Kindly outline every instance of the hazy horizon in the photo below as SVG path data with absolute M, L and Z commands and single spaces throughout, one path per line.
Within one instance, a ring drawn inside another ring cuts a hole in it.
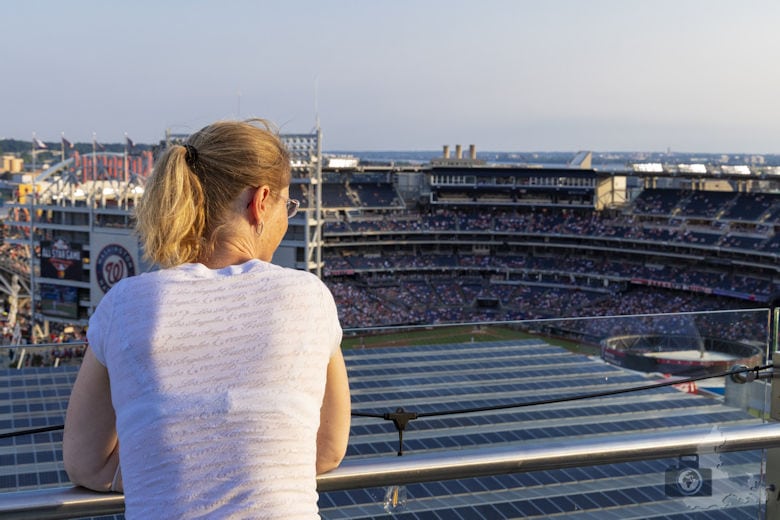
M 653 2 L 626 2 L 622 0 L 529 0 L 356 2 L 347 0 L 278 2 L 237 0 L 225 3 L 216 0 L 118 3 L 95 0 L 13 2 L 5 9 L 9 22 L 0 34 L 6 74 L 0 93 L 6 101 L 0 123 L 0 137 L 29 140 L 33 132 L 44 141 L 58 141 L 62 132 L 72 142 L 121 142 L 126 132 L 135 142 L 154 143 L 163 138 L 166 129 L 187 134 L 215 120 L 265 116 L 286 133 L 308 132 L 320 121 L 325 150 L 439 150 L 443 144 L 475 144 L 479 150 L 521 151 L 599 150 L 617 152 L 663 152 L 669 148 L 684 153 L 769 154 L 780 152 L 780 108 L 774 91 L 780 82 L 780 34 L 775 23 L 780 17 L 780 3 L 770 0 L 737 3 L 726 0 L 657 0 Z
M 619 154 L 623 155 L 638 154 L 661 155 L 718 155 L 741 156 L 760 156 L 771 157 L 780 156 L 780 151 L 776 153 L 769 153 L 734 151 L 718 151 L 656 150 L 606 150 L 552 149 L 545 150 L 537 149 L 481 149 L 477 147 L 477 154 L 569 154 L 573 155 L 586 150 L 595 154 Z M 372 154 L 395 153 L 423 154 L 442 155 L 444 144 L 450 145 L 450 155 L 454 157 L 456 144 L 462 144 L 464 156 L 468 154 L 468 146 L 475 143 L 443 143 L 439 148 L 431 149 L 414 148 L 406 149 L 371 149 L 341 148 L 335 149 L 323 148 L 323 153 L 339 154 L 344 153 L 360 154 L 361 153 Z M 47 152 L 57 155 L 61 152 L 61 137 L 54 140 L 42 139 L 46 144 L 51 146 L 45 150 L 38 150 L 38 154 Z M 125 142 L 124 137 L 118 141 L 99 141 L 100 145 L 113 147 L 123 146 Z M 0 136 L 0 141 L 11 140 L 31 143 L 31 138 Z M 163 138 L 151 143 L 134 140 L 134 145 L 151 146 L 157 145 Z M 75 145 L 91 145 L 93 141 L 67 140 Z

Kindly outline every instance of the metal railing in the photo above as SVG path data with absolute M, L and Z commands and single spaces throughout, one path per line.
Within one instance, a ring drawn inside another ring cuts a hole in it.
M 632 435 L 615 435 L 602 439 L 553 442 L 540 445 L 464 450 L 397 457 L 348 460 L 340 467 L 317 478 L 318 490 L 322 492 L 474 477 L 677 457 L 694 454 L 709 454 L 772 448 L 780 445 L 780 423 L 773 423 L 717 429 L 702 429 L 662 434 Z M 2 493 L 0 503 L 0 518 L 67 519 L 121 513 L 124 509 L 124 496 L 117 493 L 99 493 L 76 487 Z M 767 481 L 767 489 L 778 489 L 780 484 Z

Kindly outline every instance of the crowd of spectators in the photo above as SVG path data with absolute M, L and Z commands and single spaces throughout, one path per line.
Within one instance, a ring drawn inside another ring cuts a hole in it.
M 636 256 L 621 256 L 619 246 L 609 258 L 593 254 L 572 255 L 532 252 L 528 254 L 474 252 L 455 247 L 441 233 L 490 233 L 484 242 L 496 244 L 496 234 L 508 234 L 514 238 L 531 235 L 588 237 L 657 244 L 661 250 L 671 244 L 693 245 L 705 253 L 728 249 L 780 253 L 780 238 L 765 217 L 776 209 L 780 215 L 780 196 L 746 193 L 692 192 L 688 190 L 648 189 L 624 212 L 553 208 L 422 206 L 416 209 L 327 222 L 324 229 L 326 245 L 325 280 L 334 290 L 345 327 L 354 328 L 410 324 L 575 318 L 604 316 L 613 318 L 574 320 L 572 327 L 593 338 L 611 332 L 669 332 L 687 327 L 735 339 L 765 339 L 765 319 L 741 320 L 712 314 L 690 317 L 687 313 L 756 308 L 780 289 L 767 275 L 720 266 L 667 261 L 663 263 L 639 261 Z M 407 245 L 396 248 L 344 248 L 350 237 L 368 234 L 384 235 Z M 439 241 L 435 246 L 409 233 L 436 233 Z M 660 313 L 673 315 L 628 320 L 614 316 Z M 329 240 L 342 246 L 327 250 Z
M 673 284 L 676 288 L 702 292 L 720 291 L 728 294 L 741 295 L 746 299 L 765 300 L 780 288 L 771 281 L 737 271 L 700 270 L 697 265 L 664 265 L 632 262 L 628 260 L 570 256 L 494 255 L 462 254 L 428 252 L 424 254 L 397 253 L 372 256 L 328 254 L 325 258 L 325 277 L 342 276 L 347 274 L 387 272 L 400 274 L 409 273 L 449 271 L 456 269 L 462 272 L 480 272 L 486 275 L 493 273 L 504 275 L 510 280 L 531 281 L 572 284 L 577 286 L 599 287 L 614 282 L 632 282 L 653 285 Z
M 20 359 L 23 367 L 48 366 L 56 366 L 73 363 L 80 363 L 84 355 L 86 347 L 86 333 L 82 327 L 61 323 L 50 323 L 49 333 L 43 337 L 38 337 L 36 344 L 30 344 L 29 339 L 30 334 L 28 321 L 20 315 L 18 325 L 10 326 L 5 315 L 2 324 L 2 350 L 7 366 L 18 367 Z M 22 309 L 22 313 L 29 313 L 29 305 L 26 309 Z
M 700 191 L 676 189 L 645 189 L 632 202 L 628 212 L 633 215 L 667 217 L 676 216 L 684 222 L 689 219 L 728 222 L 758 223 L 771 220 L 780 213 L 780 197 L 776 194 L 746 192 Z M 335 183 L 325 182 L 323 186 L 323 206 L 327 208 L 349 207 L 370 209 L 377 208 L 398 207 L 403 200 L 390 182 L 352 183 L 347 182 Z M 473 222 L 461 223 L 460 229 L 483 230 L 493 230 L 493 223 L 488 215 L 494 213 L 491 203 L 498 199 L 500 194 L 485 191 L 474 195 L 461 194 L 463 200 L 482 200 L 485 204 L 475 210 L 483 213 L 482 222 L 477 219 Z M 499 203 L 496 208 L 508 208 L 508 212 L 522 211 L 524 206 L 520 205 L 513 209 Z M 555 208 L 556 204 L 548 201 L 553 215 L 559 215 L 562 208 Z M 457 204 L 459 197 L 453 193 L 448 196 Z M 576 211 L 588 210 L 584 207 Z M 545 204 L 539 204 L 543 210 Z M 492 211 L 485 212 L 486 207 Z
M 535 210 L 518 208 L 487 211 L 477 209 L 472 211 L 440 209 L 433 211 L 402 211 L 389 217 L 379 218 L 374 217 L 348 222 L 344 220 L 325 221 L 324 232 L 336 240 L 340 234 L 385 233 L 470 232 L 510 234 L 514 235 L 571 236 L 616 239 L 637 242 L 675 243 L 713 248 L 768 251 L 779 255 L 773 227 L 760 223 L 748 224 L 736 222 L 727 224 L 716 221 L 692 224 L 683 219 L 675 218 L 644 220 L 635 215 L 589 210 Z
M 29 278 L 29 256 L 24 248 L 6 243 L 0 243 L 0 266 L 7 271 L 18 274 L 26 278 Z
M 688 245 L 780 253 L 780 237 L 765 217 L 775 211 L 780 217 L 780 196 L 765 194 L 696 192 L 666 189 L 645 189 L 627 212 L 537 207 L 478 206 L 461 209 L 433 205 L 395 211 L 379 210 L 327 220 L 323 229 L 326 246 L 324 278 L 336 299 L 344 328 L 380 327 L 393 325 L 570 318 L 658 313 L 688 313 L 755 305 L 748 299 L 714 296 L 710 292 L 729 293 L 764 301 L 779 288 L 766 278 L 733 270 L 703 269 L 697 265 L 653 264 L 619 257 L 551 254 L 485 254 L 448 249 L 447 233 L 479 233 L 489 235 L 485 242 L 494 242 L 495 234 L 518 236 L 571 236 Z M 411 233 L 436 233 L 440 242 L 424 251 L 403 246 L 392 251 L 326 247 L 344 237 L 376 234 L 401 239 Z M 355 184 L 351 190 L 325 183 L 324 201 L 359 207 L 362 199 L 372 205 L 394 205 L 399 197 L 390 183 Z M 657 319 L 611 319 L 579 320 L 572 326 L 592 336 L 613 329 L 646 331 L 658 326 Z M 0 243 L 0 262 L 7 272 L 29 273 L 29 261 L 22 248 Z M 728 321 L 709 326 L 731 336 L 751 336 L 756 327 Z M 53 348 L 41 363 L 61 362 L 79 355 L 78 348 Z M 675 328 L 680 324 L 666 317 L 664 327 Z M 704 219 L 691 226 L 688 216 Z M 62 341 L 57 333 L 50 342 Z
M 503 284 L 479 283 L 440 276 L 418 277 L 411 279 L 396 279 L 393 285 L 355 284 L 345 280 L 328 282 L 336 300 L 342 324 L 346 329 L 370 328 L 391 326 L 486 322 L 494 323 L 523 321 L 528 328 L 542 327 L 547 330 L 556 329 L 568 331 L 595 343 L 609 336 L 631 334 L 663 334 L 704 335 L 737 340 L 766 341 L 766 311 L 751 310 L 754 306 L 729 298 L 675 290 L 632 286 L 613 292 L 599 292 L 572 288 Z M 481 299 L 493 299 L 497 305 L 487 309 L 477 302 Z

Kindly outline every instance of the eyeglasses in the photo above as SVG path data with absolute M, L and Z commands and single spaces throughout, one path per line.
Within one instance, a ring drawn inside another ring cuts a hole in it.
M 296 215 L 298 211 L 300 204 L 299 200 L 287 198 L 285 200 L 287 215 L 288 219 L 289 219 Z
M 287 217 L 289 219 L 296 215 L 298 211 L 300 205 L 300 201 L 296 199 L 284 198 L 280 196 L 285 202 Z M 247 208 L 251 207 L 252 201 L 251 199 L 247 205 Z

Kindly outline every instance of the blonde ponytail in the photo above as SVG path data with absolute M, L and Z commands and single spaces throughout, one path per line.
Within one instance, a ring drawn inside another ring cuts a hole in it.
M 203 189 L 197 176 L 189 167 L 185 159 L 186 152 L 184 146 L 173 146 L 164 152 L 155 165 L 154 169 L 145 186 L 144 194 L 136 210 L 136 229 L 141 238 L 145 256 L 162 267 L 168 267 L 194 261 L 200 252 L 202 234 L 205 221 L 205 213 Z

